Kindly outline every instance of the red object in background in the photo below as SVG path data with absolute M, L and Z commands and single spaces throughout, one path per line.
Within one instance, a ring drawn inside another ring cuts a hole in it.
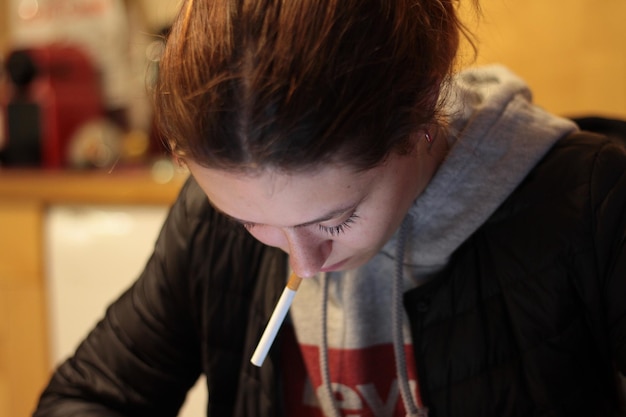
M 69 143 L 74 133 L 84 124 L 102 117 L 104 113 L 99 75 L 87 55 L 78 48 L 64 45 L 50 45 L 42 47 L 31 48 L 12 51 L 6 61 L 7 72 L 12 83 L 5 109 L 6 141 L 3 158 L 6 166 L 19 166 L 28 165 L 49 168 L 63 168 L 67 166 Z

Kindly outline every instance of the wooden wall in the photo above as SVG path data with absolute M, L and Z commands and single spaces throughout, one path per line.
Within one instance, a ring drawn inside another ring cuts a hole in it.
M 482 17 L 478 20 L 470 13 L 464 12 L 467 24 L 474 30 L 479 42 L 479 55 L 475 63 L 480 64 L 495 62 L 504 63 L 529 82 L 534 92 L 536 102 L 551 111 L 565 115 L 576 115 L 593 113 L 626 117 L 626 0 L 482 0 Z M 469 0 L 462 0 L 465 11 Z
M 8 0 L 0 0 L 0 53 L 4 54 L 8 48 L 9 32 Z
M 39 394 L 47 380 L 50 368 L 47 345 L 48 336 L 45 317 L 46 305 L 43 275 L 42 232 L 42 207 L 37 201 L 4 201 L 0 196 L 0 417 L 25 417 L 31 414 Z

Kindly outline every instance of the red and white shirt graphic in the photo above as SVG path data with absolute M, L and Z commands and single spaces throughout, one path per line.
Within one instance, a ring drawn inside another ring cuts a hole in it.
M 349 271 L 345 273 L 328 274 L 329 283 L 326 307 L 322 300 L 322 283 L 320 279 L 307 279 L 302 282 L 291 309 L 291 324 L 285 323 L 281 348 L 287 415 L 301 417 L 323 417 L 329 414 L 330 404 L 321 404 L 324 398 L 320 362 L 322 331 L 326 332 L 328 347 L 328 363 L 332 390 L 336 404 L 342 416 L 359 417 L 393 417 L 406 415 L 397 378 L 391 326 L 391 281 L 366 272 Z M 403 339 L 409 386 L 417 402 L 421 407 L 413 350 L 406 320 Z M 324 330 L 320 324 L 322 308 L 327 308 L 327 324 Z
M 406 415 L 400 393 L 395 367 L 393 344 L 386 344 L 359 349 L 329 349 L 328 356 L 332 386 L 335 402 L 342 416 L 359 417 L 393 417 Z M 321 377 L 322 372 L 319 368 L 319 348 L 315 346 L 298 346 L 291 336 L 284 339 L 282 344 L 284 381 L 287 415 L 302 417 L 325 417 L 318 398 L 324 398 L 318 390 L 323 390 Z M 410 387 L 415 397 L 419 399 L 413 354 L 411 346 L 405 346 Z

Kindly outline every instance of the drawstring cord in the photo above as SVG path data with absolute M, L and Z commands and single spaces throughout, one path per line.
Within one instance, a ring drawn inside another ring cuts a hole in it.
M 331 417 L 342 417 L 336 404 L 334 395 L 332 391 L 332 387 L 330 379 L 330 373 L 328 359 L 327 321 L 328 292 L 329 280 L 326 273 L 321 273 L 322 287 L 322 303 L 321 326 L 321 344 L 319 356 L 321 375 L 322 379 L 323 393 L 330 406 Z
M 423 408 L 419 408 L 413 395 L 410 388 L 406 362 L 406 353 L 404 348 L 403 325 L 404 312 L 402 299 L 403 295 L 403 270 L 405 246 L 408 235 L 411 227 L 410 216 L 407 216 L 400 227 L 397 243 L 395 277 L 393 281 L 392 304 L 392 317 L 393 343 L 396 367 L 396 373 L 401 395 L 406 412 L 407 417 L 427 417 L 427 409 Z
M 403 335 L 403 316 L 404 312 L 402 300 L 403 288 L 403 266 L 405 245 L 411 224 L 409 215 L 407 216 L 401 225 L 398 236 L 395 275 L 393 282 L 392 297 L 392 334 L 397 378 L 401 396 L 406 412 L 406 417 L 427 417 L 429 411 L 425 408 L 419 408 L 410 388 L 407 369 Z M 330 417 L 341 417 L 332 389 L 328 359 L 327 323 L 328 317 L 328 294 L 329 280 L 326 273 L 321 273 L 322 287 L 321 334 L 321 343 L 319 359 L 322 381 L 323 393 L 329 405 Z

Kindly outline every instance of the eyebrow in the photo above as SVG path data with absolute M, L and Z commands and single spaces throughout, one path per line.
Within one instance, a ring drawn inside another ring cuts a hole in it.
M 355 210 L 359 203 L 351 204 L 351 205 L 330 211 L 319 217 L 313 220 L 309 221 L 296 225 L 287 227 L 291 228 L 300 228 L 309 226 L 315 224 L 330 220 L 351 210 Z M 236 218 L 224 212 L 217 207 L 209 200 L 212 207 L 221 214 L 226 217 L 235 222 L 243 224 L 256 225 L 260 225 L 259 223 L 251 222 Z

